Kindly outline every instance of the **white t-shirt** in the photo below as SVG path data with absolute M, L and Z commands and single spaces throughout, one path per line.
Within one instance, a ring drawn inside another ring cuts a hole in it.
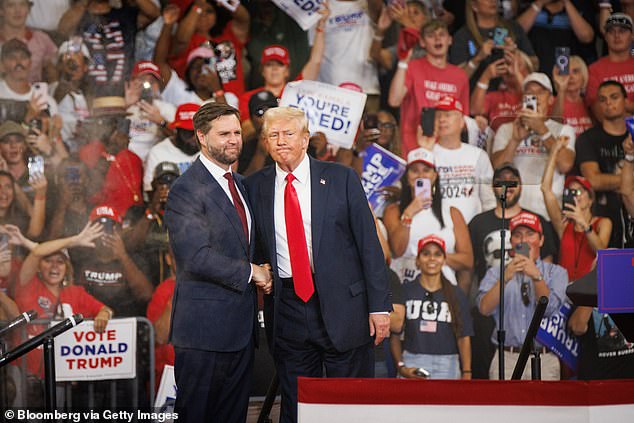
M 75 146 L 76 148 L 75 138 L 75 134 L 78 121 L 82 121 L 87 118 L 90 114 L 89 108 L 85 97 L 82 92 L 72 92 L 63 97 L 58 106 L 58 114 L 62 117 L 63 125 L 61 130 L 62 140 L 68 144 L 72 151 Z M 52 97 L 58 84 L 59 83 L 55 82 L 49 85 L 49 96 Z
M 28 27 L 35 28 L 45 31 L 56 31 L 61 17 L 69 9 L 71 4 L 71 0 L 31 0 L 32 5 L 27 19 L 26 24 Z
M 132 113 L 129 117 L 131 122 L 129 135 L 130 139 L 129 149 L 140 157 L 144 162 L 150 150 L 153 145 L 164 138 L 162 131 L 158 125 L 142 117 L 140 108 L 136 104 L 128 107 L 127 112 Z M 175 106 L 171 104 L 155 98 L 153 105 L 157 106 L 161 115 L 166 122 L 174 122 L 176 110 Z
M 162 100 L 177 106 L 186 103 L 202 104 L 204 101 L 193 91 L 187 90 L 187 84 L 178 76 L 174 70 L 171 70 L 171 76 L 162 93 L 161 94 Z M 229 105 L 238 108 L 238 97 L 234 94 L 229 92 L 225 92 L 225 99 Z
M 20 94 L 15 92 L 9 88 L 5 81 L 6 80 L 0 80 L 0 99 L 8 99 L 20 101 L 30 101 L 33 95 L 33 87 L 32 84 L 28 93 L 24 94 Z M 50 115 L 53 116 L 58 114 L 58 105 L 51 95 L 49 95 L 47 100 L 49 108 Z
M 548 153 L 539 136 L 535 135 L 528 137 L 521 142 L 516 150 L 513 162 L 520 172 L 522 183 L 522 191 L 519 203 L 521 207 L 528 209 L 543 216 L 549 221 L 549 217 L 541 189 L 541 182 L 548 158 Z M 575 136 L 574 129 L 568 125 L 564 125 L 549 119 L 544 123 L 555 138 L 563 135 L 569 138 L 567 149 L 575 151 Z M 513 132 L 513 123 L 509 122 L 500 126 L 494 138 L 492 153 L 503 150 L 507 146 Z M 559 201 L 562 197 L 565 179 L 565 175 L 560 173 L 555 169 L 553 180 L 552 190 Z
M 369 54 L 374 31 L 370 16 L 367 13 L 367 0 L 344 1 L 333 0 L 329 2 L 330 15 L 326 22 L 325 30 L 325 48 L 317 80 L 337 86 L 343 82 L 352 82 L 361 86 L 366 94 L 380 94 L 379 87 L 377 67 L 370 59 Z
M 193 161 L 197 158 L 199 154 L 198 152 L 193 155 L 187 155 L 180 150 L 173 144 L 168 137 L 151 148 L 148 154 L 145 162 L 143 183 L 145 192 L 153 190 L 151 184 L 153 179 L 155 167 L 162 162 L 171 162 L 177 164 L 182 175 L 187 170 Z
M 443 201 L 443 210 L 447 210 L 452 206 L 460 210 L 467 224 L 476 214 L 495 208 L 496 202 L 492 187 L 493 170 L 489 158 L 484 150 L 467 144 L 462 143 L 459 149 L 448 149 L 438 144 L 434 146 L 433 151 L 436 169 L 440 179 L 440 184 Z

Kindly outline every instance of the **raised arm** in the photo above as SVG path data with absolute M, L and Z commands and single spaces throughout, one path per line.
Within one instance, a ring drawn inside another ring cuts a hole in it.
M 568 142 L 567 137 L 559 137 L 550 152 L 542 180 L 541 189 L 544 199 L 547 211 L 553 226 L 560 240 L 564 232 L 563 216 L 556 197 L 552 189 L 552 185 L 556 163 L 557 154 L 561 148 L 565 148 Z
M 321 17 L 315 28 L 315 34 L 309 57 L 301 72 L 304 79 L 309 80 L 315 80 L 318 75 L 325 48 L 325 33 L 324 33 L 326 21 L 330 13 L 328 6 L 327 1 L 322 2 L 322 8 L 319 12 Z
M 58 31 L 65 37 L 69 37 L 75 33 L 81 19 L 86 11 L 89 0 L 80 0 L 73 3 L 71 7 L 62 15 L 58 24 Z
M 153 59 L 154 63 L 159 67 L 164 86 L 167 84 L 171 77 L 171 68 L 168 64 L 168 59 L 169 55 L 173 29 L 178 19 L 181 10 L 175 5 L 171 4 L 166 6 L 162 14 L 164 23 L 155 47 Z

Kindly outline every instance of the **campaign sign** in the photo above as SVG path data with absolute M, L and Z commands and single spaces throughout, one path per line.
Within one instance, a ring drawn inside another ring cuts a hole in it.
M 543 318 L 540 324 L 536 337 L 537 341 L 549 349 L 563 361 L 570 369 L 575 370 L 577 367 L 577 362 L 581 348 L 577 337 L 570 332 L 567 327 L 567 322 L 571 313 L 571 304 L 564 302 L 559 311 L 554 313 L 548 318 Z
M 310 133 L 321 132 L 325 134 L 329 143 L 348 149 L 352 147 L 362 115 L 366 99 L 366 94 L 315 81 L 302 80 L 287 83 L 279 106 L 288 106 L 300 108 L 305 112 L 309 121 Z
M 110 319 L 104 333 L 95 333 L 92 321 L 86 321 L 55 338 L 55 372 L 57 381 L 76 381 L 122 379 L 131 379 L 136 377 L 136 318 Z
M 156 408 L 161 412 L 166 413 L 170 413 L 174 412 L 175 402 L 177 393 L 177 389 L 175 381 L 174 367 L 170 365 L 165 365 L 163 371 L 157 395 L 154 406 Z
M 314 26 L 319 20 L 321 16 L 318 12 L 321 7 L 321 0 L 273 0 L 274 5 L 275 4 L 289 16 L 296 21 L 299 26 L 305 31 Z
M 401 178 L 406 169 L 406 162 L 398 156 L 375 143 L 373 143 L 366 148 L 363 160 L 362 183 L 366 196 L 373 210 L 378 210 L 382 208 L 387 198 L 381 193 L 381 188 L 391 186 Z
M 597 293 L 598 309 L 600 313 L 630 313 L 634 312 L 634 249 L 611 249 L 609 250 L 599 250 L 597 260 Z

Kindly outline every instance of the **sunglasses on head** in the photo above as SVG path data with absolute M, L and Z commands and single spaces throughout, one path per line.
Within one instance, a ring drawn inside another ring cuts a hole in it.
M 528 306 L 530 303 L 530 286 L 528 282 L 522 282 L 521 285 L 521 295 L 522 301 L 525 306 Z

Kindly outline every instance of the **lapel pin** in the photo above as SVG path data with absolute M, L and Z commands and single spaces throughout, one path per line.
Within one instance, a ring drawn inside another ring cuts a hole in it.
M 325 185 L 326 182 L 325 179 L 320 179 L 320 184 Z

